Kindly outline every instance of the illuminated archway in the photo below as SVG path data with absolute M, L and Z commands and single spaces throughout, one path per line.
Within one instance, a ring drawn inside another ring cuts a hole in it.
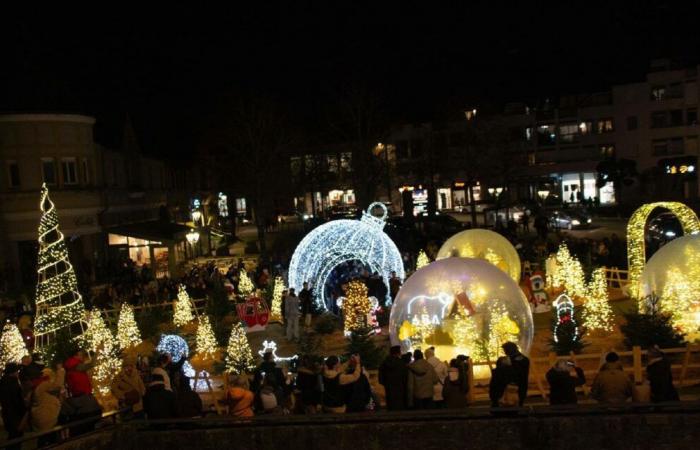
M 700 222 L 694 211 L 684 204 L 679 202 L 657 202 L 643 205 L 634 212 L 629 221 L 627 227 L 627 246 L 630 292 L 632 296 L 637 297 L 639 279 L 646 262 L 645 231 L 647 220 L 652 211 L 658 208 L 662 208 L 666 209 L 675 215 L 681 224 L 684 234 L 688 234 L 700 232 Z

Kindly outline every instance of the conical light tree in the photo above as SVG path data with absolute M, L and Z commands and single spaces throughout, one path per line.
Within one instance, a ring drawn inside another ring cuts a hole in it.
M 555 288 L 559 288 L 563 287 L 570 296 L 575 297 L 585 297 L 586 293 L 586 287 L 584 273 L 581 264 L 576 257 L 572 256 L 566 244 L 561 244 L 556 254 L 555 259 L 556 263 L 553 273 L 547 275 L 550 285 Z
M 249 277 L 245 269 L 241 269 L 239 277 L 238 289 L 240 294 L 244 296 L 248 296 L 250 294 L 254 291 L 255 287 L 253 283 Z
M 117 340 L 120 349 L 125 349 L 138 344 L 142 342 L 141 335 L 134 317 L 134 312 L 132 307 L 127 303 L 122 303 L 117 326 Z
M 367 326 L 366 319 L 368 314 L 371 310 L 371 303 L 368 297 L 368 290 L 366 286 L 363 282 L 354 280 L 348 283 L 343 302 L 342 307 L 344 315 L 345 329 L 345 334 L 348 335 L 352 332 L 363 328 Z
M 0 374 L 4 369 L 5 365 L 9 363 L 20 363 L 23 357 L 29 354 L 26 345 L 18 328 L 14 323 L 7 322 L 4 327 L 0 339 Z
M 101 314 L 97 309 L 86 313 L 87 328 L 82 337 L 83 343 L 86 349 L 90 352 L 95 355 L 94 360 L 95 362 L 91 372 L 93 383 L 99 394 L 104 395 L 109 393 L 112 380 L 117 374 L 121 367 L 121 360 L 118 355 L 117 343 L 112 333 L 106 326 Z
M 225 358 L 226 368 L 226 372 L 236 374 L 240 374 L 254 367 L 254 360 L 248 339 L 244 329 L 240 322 L 236 322 L 233 326 L 230 338 L 228 343 L 227 354 Z
M 194 319 L 194 316 L 192 312 L 192 304 L 188 294 L 184 285 L 179 285 L 179 291 L 174 306 L 174 310 L 173 321 L 176 326 L 182 326 L 188 323 Z
M 605 272 L 605 268 L 598 268 L 593 272 L 591 281 L 587 286 L 587 291 L 586 300 L 584 304 L 583 317 L 584 324 L 588 331 L 600 330 L 601 331 L 612 331 L 613 317 L 613 313 L 609 301 Z
M 282 278 L 278 276 L 274 279 L 270 316 L 270 322 L 283 322 L 282 309 L 282 295 L 285 288 L 284 283 Z
M 36 291 L 36 315 L 34 329 L 36 346 L 39 351 L 47 347 L 58 331 L 65 328 L 73 336 L 79 336 L 85 329 L 85 324 L 82 320 L 84 316 L 84 305 L 77 286 L 77 279 L 72 265 L 69 260 L 68 251 L 64 237 L 59 228 L 58 216 L 54 203 L 50 200 L 48 188 L 43 184 L 41 189 L 40 208 L 42 213 L 38 230 L 38 281 Z
M 417 270 L 429 264 L 431 262 L 430 261 L 427 255 L 424 250 L 420 250 L 416 261 L 416 270 Z
M 217 350 L 217 341 L 210 322 L 208 316 L 203 315 L 199 317 L 196 338 L 196 353 L 203 359 L 214 358 Z

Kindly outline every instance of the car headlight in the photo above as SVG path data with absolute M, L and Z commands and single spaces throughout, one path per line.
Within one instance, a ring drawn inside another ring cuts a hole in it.
M 571 221 L 572 225 L 580 225 L 580 221 L 576 219 L 575 219 Z
M 674 231 L 670 230 L 664 233 L 666 237 L 671 238 L 672 238 L 676 237 L 676 233 Z

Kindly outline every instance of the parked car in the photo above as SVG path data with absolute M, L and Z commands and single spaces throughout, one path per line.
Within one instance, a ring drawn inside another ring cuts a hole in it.
M 553 228 L 563 229 L 562 228 L 570 230 L 577 228 L 585 228 L 591 226 L 592 220 L 588 215 L 581 211 L 565 210 L 555 210 L 550 213 L 550 222 Z

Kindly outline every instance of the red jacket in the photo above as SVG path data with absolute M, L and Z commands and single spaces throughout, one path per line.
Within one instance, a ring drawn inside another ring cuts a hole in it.
M 84 362 L 82 360 L 74 356 L 67 359 L 64 363 L 64 367 L 66 371 L 66 382 L 68 389 L 72 396 L 78 396 L 86 394 L 92 394 L 92 388 L 89 376 L 86 371 L 77 368 Z

